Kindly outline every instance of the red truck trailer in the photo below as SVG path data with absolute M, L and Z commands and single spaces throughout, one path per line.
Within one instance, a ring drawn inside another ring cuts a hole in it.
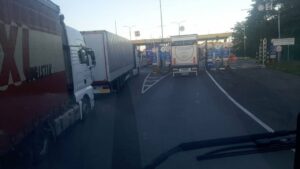
M 26 147 L 26 151 L 30 151 L 34 157 L 44 154 L 50 137 L 55 137 L 61 133 L 78 119 L 82 119 L 94 106 L 94 100 L 91 75 L 91 68 L 94 64 L 92 51 L 86 48 L 83 38 L 79 32 L 72 28 L 65 26 L 58 6 L 49 0 L 0 0 L 0 157 L 2 157 L 12 150 Z

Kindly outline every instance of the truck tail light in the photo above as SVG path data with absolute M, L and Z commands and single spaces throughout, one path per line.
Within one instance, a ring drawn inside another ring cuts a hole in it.
M 173 65 L 177 64 L 176 63 L 176 58 L 173 58 Z
M 193 64 L 196 64 L 196 59 L 197 58 L 193 57 Z

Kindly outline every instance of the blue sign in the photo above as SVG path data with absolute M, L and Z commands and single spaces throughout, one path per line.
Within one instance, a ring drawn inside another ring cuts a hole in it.
M 229 57 L 230 53 L 230 52 L 229 48 L 224 48 L 223 51 L 223 57 L 225 58 Z
M 152 50 L 147 50 L 146 53 L 146 57 L 148 61 L 152 62 L 153 61 L 154 53 L 153 54 Z
M 227 48 L 221 48 L 217 49 L 213 48 L 214 49 L 209 49 L 208 52 L 208 57 L 229 57 L 230 53 L 229 49 Z
M 270 47 L 270 57 L 271 59 L 275 59 L 277 55 L 277 53 L 276 46 L 272 45 Z

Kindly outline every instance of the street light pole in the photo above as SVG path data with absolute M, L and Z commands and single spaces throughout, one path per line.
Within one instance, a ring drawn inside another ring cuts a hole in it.
M 278 7 L 277 5 L 278 15 L 277 19 L 278 17 L 278 38 L 281 39 L 281 15 L 280 11 L 281 5 L 279 5 Z M 282 61 L 281 60 L 281 52 L 282 51 L 278 52 L 278 62 Z
M 278 37 L 280 40 L 281 36 L 281 15 L 279 9 L 278 11 Z
M 161 27 L 161 33 L 162 41 L 164 37 L 163 28 L 163 22 L 162 9 L 161 0 L 159 0 L 160 6 L 160 13 Z
M 246 26 L 244 22 L 244 38 L 243 36 L 244 44 L 244 57 L 246 57 L 246 38 L 247 40 L 246 33 Z M 243 9 L 240 11 L 248 11 L 252 9 L 249 8 L 247 9 Z
M 130 40 L 132 40 L 131 33 L 131 27 L 129 27 L 129 30 Z
M 116 35 L 118 35 L 117 28 L 117 21 L 115 19 L 115 31 Z
M 181 24 L 179 22 L 178 27 L 179 34 L 180 36 L 181 28 Z

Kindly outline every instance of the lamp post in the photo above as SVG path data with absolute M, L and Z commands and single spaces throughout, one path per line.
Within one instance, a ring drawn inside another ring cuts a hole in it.
M 160 13 L 161 27 L 161 36 L 163 42 L 164 35 L 163 26 L 163 22 L 162 9 L 161 0 L 159 0 L 160 6 Z
M 244 23 L 244 25 L 243 29 L 244 27 L 243 32 L 243 39 L 244 53 L 244 57 L 246 57 L 246 38 L 247 40 L 246 31 L 246 23 Z M 243 9 L 240 11 L 245 11 L 250 12 L 248 11 L 252 9 L 248 8 L 247 9 Z

